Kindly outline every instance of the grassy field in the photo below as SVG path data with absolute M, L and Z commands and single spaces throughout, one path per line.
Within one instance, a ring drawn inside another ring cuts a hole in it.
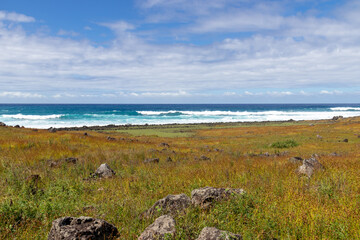
M 211 208 L 206 210 L 190 207 L 185 214 L 176 217 L 177 234 L 173 239 L 196 239 L 203 227 L 210 226 L 240 234 L 246 239 L 360 239 L 360 137 L 360 118 L 350 118 L 337 121 L 329 120 L 306 122 L 235 124 L 155 126 L 137 127 L 100 132 L 88 131 L 88 137 L 81 131 L 62 131 L 51 133 L 45 130 L 35 130 L 22 128 L 0 127 L 0 227 L 0 239 L 46 239 L 53 220 L 65 216 L 87 216 L 101 218 L 113 224 L 119 229 L 122 239 L 136 239 L 140 234 L 155 219 L 140 219 L 140 214 L 149 208 L 159 199 L 169 194 L 190 194 L 193 189 L 207 186 L 241 188 L 247 191 L 245 195 L 217 203 Z M 287 160 L 294 155 L 307 158 L 316 153 L 326 170 L 317 172 L 311 179 L 295 174 L 298 165 Z M 86 180 L 100 164 L 107 162 L 117 175 L 109 179 Z M 75 157 L 79 159 L 76 164 L 62 162 L 52 167 L 50 163 L 67 157 Z M 160 157 L 159 164 L 143 164 L 145 158 Z M 211 161 L 195 160 L 202 155 L 209 157 Z M 41 178 L 37 181 L 30 180 L 30 176 L 37 174 Z M 164 142 L 170 144 L 168 149 L 159 145 Z M 276 156 L 262 156 L 265 151 Z M 166 157 L 171 157 L 174 162 L 167 162 Z M 107 136 L 115 137 L 113 141 L 107 140 Z M 338 156 L 332 156 L 335 151 Z

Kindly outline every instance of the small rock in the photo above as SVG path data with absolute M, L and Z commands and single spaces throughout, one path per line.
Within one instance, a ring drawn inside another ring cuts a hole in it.
M 344 139 L 343 141 L 342 139 L 342 142 L 346 142 L 346 143 L 350 141 L 348 139 Z
M 14 128 L 20 128 L 20 126 L 19 125 L 15 125 Z
M 268 152 L 264 152 L 266 153 L 260 154 L 257 156 L 264 157 L 270 157 L 271 156 Z
M 298 163 L 303 161 L 304 160 L 300 157 L 292 157 L 288 160 L 293 163 Z
M 162 147 L 168 147 L 169 149 L 170 145 L 168 143 L 162 142 L 164 143 L 160 143 L 159 146 Z
M 94 175 L 98 177 L 105 178 L 109 178 L 115 175 L 115 172 L 110 168 L 108 164 L 104 163 L 103 164 L 102 163 L 96 171 L 95 171 Z
M 169 157 L 165 160 L 168 162 L 172 162 L 173 161 L 171 157 Z
M 51 133 L 55 133 L 56 132 L 56 128 L 51 127 L 47 130 Z
M 303 164 L 297 169 L 297 173 L 300 174 L 306 175 L 310 178 L 313 174 L 315 170 L 324 169 L 323 165 L 319 162 L 318 161 L 316 158 L 312 157 L 312 158 L 303 160 Z
M 171 216 L 167 215 L 163 215 L 155 220 L 152 224 L 147 227 L 143 233 L 139 236 L 138 240 L 157 240 L 168 239 L 168 237 L 172 237 L 175 233 L 176 230 L 175 225 L 175 221 Z
M 335 116 L 331 119 L 335 121 L 337 121 L 335 120 L 343 119 L 343 116 Z
M 64 161 L 67 163 L 71 163 L 76 164 L 78 160 L 78 158 L 70 157 L 69 158 L 65 158 Z
M 113 137 L 108 136 L 107 139 L 109 141 L 114 141 L 117 140 Z
M 147 158 L 149 159 L 145 159 L 144 162 L 145 163 L 159 163 L 159 158 Z
M 190 198 L 185 194 L 180 194 L 178 195 L 169 195 L 157 201 L 151 208 L 147 210 L 144 214 L 146 217 L 150 217 L 160 212 L 163 214 L 166 214 L 175 215 L 180 212 L 184 212 L 184 210 L 190 206 L 191 202 Z
M 197 240 L 241 240 L 242 238 L 242 236 L 237 234 L 231 233 L 227 231 L 223 231 L 213 227 L 206 227 L 204 228 L 203 228 Z
M 0 123 L 0 127 L 5 127 L 7 125 L 5 123 L 1 122 Z
M 85 131 L 84 136 L 88 136 L 88 133 L 86 132 Z
M 335 152 L 331 153 L 330 152 L 329 156 L 335 156 L 333 157 L 341 156 L 341 155 Z
M 119 236 L 119 232 L 115 226 L 105 221 L 104 220 L 81 216 L 80 218 L 68 217 L 60 218 L 53 221 L 51 229 L 48 236 L 48 240 L 76 240 L 110 240 L 114 239 Z
M 196 160 L 205 161 L 209 161 L 212 159 L 204 155 L 203 155 L 198 158 L 196 158 Z
M 223 188 L 203 187 L 205 188 L 196 189 L 191 192 L 191 200 L 193 205 L 198 206 L 205 208 L 209 207 L 212 203 L 212 202 L 226 199 L 235 194 L 236 195 L 240 195 L 245 193 L 246 192 L 242 189 L 235 189 L 229 188 L 227 189 Z

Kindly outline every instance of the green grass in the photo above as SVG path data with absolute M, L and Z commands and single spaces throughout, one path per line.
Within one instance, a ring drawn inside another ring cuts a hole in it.
M 290 148 L 295 147 L 299 145 L 295 140 L 289 139 L 291 140 L 279 141 L 275 142 L 270 145 L 273 148 L 281 148 L 279 149 L 286 148 Z

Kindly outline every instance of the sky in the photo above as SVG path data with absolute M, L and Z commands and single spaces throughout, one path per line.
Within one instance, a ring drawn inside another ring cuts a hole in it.
M 111 0 L 51 0 L 0 0 L 0 103 L 360 103 L 360 1 L 310 0 Z

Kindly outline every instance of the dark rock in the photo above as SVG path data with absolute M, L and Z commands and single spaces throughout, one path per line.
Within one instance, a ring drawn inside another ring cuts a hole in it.
M 115 226 L 103 220 L 80 216 L 79 218 L 69 217 L 60 218 L 53 221 L 51 230 L 48 236 L 48 240 L 110 240 L 114 239 L 119 236 L 119 232 Z
M 303 161 L 304 160 L 300 157 L 292 157 L 288 160 L 293 163 L 298 163 Z
M 334 156 L 335 157 L 340 156 L 342 155 L 335 152 L 332 153 L 330 153 L 329 156 Z
M 266 153 L 260 154 L 257 156 L 264 157 L 270 157 L 271 156 L 268 152 L 264 152 Z
M 88 136 L 88 133 L 86 132 L 85 131 L 84 136 Z
M 159 146 L 162 147 L 168 147 L 169 149 L 170 145 L 168 143 L 162 142 L 164 143 L 160 143 Z
M 107 139 L 109 141 L 114 141 L 117 140 L 113 137 L 108 136 Z
M 19 125 L 15 125 L 14 128 L 20 128 L 20 126 Z
M 346 143 L 350 141 L 347 139 L 345 139 L 341 142 L 346 142 Z
M 331 119 L 335 121 L 337 121 L 335 120 L 343 119 L 343 116 L 335 116 Z
M 195 158 L 196 160 L 205 161 L 209 161 L 212 159 L 204 155 L 201 156 L 199 158 Z
M 223 188 L 203 187 L 205 188 L 196 189 L 191 192 L 191 200 L 193 205 L 205 208 L 209 207 L 213 202 L 226 199 L 233 195 L 241 195 L 245 193 L 246 192 L 242 189 Z
M 101 178 L 109 178 L 115 175 L 115 172 L 110 168 L 108 164 L 104 163 L 103 164 L 102 163 L 96 171 L 95 171 L 94 175 Z
M 297 169 L 297 173 L 299 174 L 306 175 L 310 178 L 316 170 L 324 169 L 323 165 L 315 158 L 313 156 L 312 158 L 306 159 L 303 160 L 303 164 Z
M 150 217 L 160 212 L 163 214 L 166 214 L 175 215 L 181 212 L 184 212 L 186 208 L 190 206 L 191 202 L 190 198 L 185 194 L 180 194 L 178 195 L 169 195 L 157 201 L 151 208 L 147 210 L 144 214 L 146 217 Z
M 0 123 L 0 127 L 5 127 L 7 125 L 5 123 L 1 122 Z
M 78 160 L 78 158 L 68 157 L 70 158 L 66 158 L 63 160 L 67 163 L 71 163 L 76 164 Z
M 163 215 L 155 220 L 152 224 L 147 227 L 143 233 L 139 236 L 138 240 L 157 240 L 168 239 L 174 235 L 176 230 L 175 225 L 175 221 L 171 216 L 167 215 Z
M 203 228 L 197 240 L 241 240 L 242 238 L 242 236 L 237 234 L 231 233 L 227 231 L 223 231 L 213 227 L 206 227 L 204 228 Z
M 145 163 L 159 163 L 159 158 L 147 158 L 149 159 L 145 159 L 144 162 Z
M 57 131 L 56 128 L 50 127 L 48 130 L 49 132 L 54 133 Z
M 173 161 L 171 157 L 169 157 L 165 160 L 168 162 L 172 162 Z

